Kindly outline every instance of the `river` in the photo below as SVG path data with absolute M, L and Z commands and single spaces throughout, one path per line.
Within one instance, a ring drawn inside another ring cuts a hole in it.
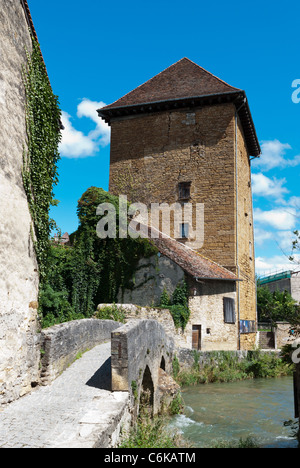
M 190 441 L 193 447 L 213 447 L 217 442 L 224 441 L 232 442 L 249 436 L 254 437 L 262 448 L 298 448 L 298 442 L 291 437 L 291 428 L 284 426 L 284 421 L 294 419 L 293 381 L 291 377 L 284 377 L 275 379 L 258 379 L 227 383 L 216 383 L 183 388 L 182 393 L 185 405 L 185 414 L 175 416 L 171 421 L 170 426 L 177 429 L 184 437 Z

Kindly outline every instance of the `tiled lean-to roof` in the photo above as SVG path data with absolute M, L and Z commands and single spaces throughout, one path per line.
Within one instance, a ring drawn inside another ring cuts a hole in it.
M 249 152 L 253 156 L 259 156 L 261 152 L 251 114 L 245 92 L 226 83 L 187 58 L 183 58 L 146 82 L 108 106 L 98 110 L 99 116 L 103 118 L 109 124 L 112 118 L 166 110 L 209 105 L 230 102 L 234 103 L 237 109 L 243 128 Z
M 188 274 L 194 278 L 198 279 L 207 280 L 240 281 L 236 275 L 227 269 L 207 258 L 191 248 L 171 237 L 164 234 L 153 226 L 149 226 L 147 223 L 136 220 L 136 226 L 145 233 L 148 233 L 148 238 L 152 244 L 156 247 L 161 254 L 167 257 L 183 269 Z M 134 220 L 131 221 L 134 226 Z
M 205 280 L 215 280 L 238 281 L 237 276 L 225 268 L 198 253 L 198 252 L 171 238 L 164 239 L 151 239 L 152 243 L 156 246 L 160 253 L 171 259 L 175 263 L 183 269 L 188 274 L 195 278 Z

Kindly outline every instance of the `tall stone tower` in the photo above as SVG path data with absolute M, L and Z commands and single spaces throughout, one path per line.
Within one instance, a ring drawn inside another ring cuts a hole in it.
M 110 190 L 114 194 L 126 194 L 131 202 L 156 203 L 204 203 L 204 242 L 199 253 L 235 273 L 240 280 L 237 284 L 237 315 L 240 323 L 244 320 L 256 321 L 256 300 L 251 178 L 250 158 L 260 156 L 260 148 L 245 92 L 224 82 L 188 59 L 184 58 L 123 97 L 114 103 L 99 110 L 99 116 L 111 125 L 112 134 L 111 141 Z M 240 348 L 248 347 L 254 343 L 243 343 L 243 340 L 253 340 L 255 335 L 240 335 Z M 181 237 L 188 238 L 188 229 Z

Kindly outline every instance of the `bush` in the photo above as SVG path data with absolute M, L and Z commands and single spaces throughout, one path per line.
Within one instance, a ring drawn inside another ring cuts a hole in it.
M 115 304 L 111 304 L 113 305 L 109 305 L 97 310 L 95 314 L 95 318 L 103 320 L 111 320 L 122 323 L 125 323 L 126 319 L 126 311 L 121 307 L 119 307 Z
M 273 353 L 269 354 L 258 351 L 249 351 L 247 358 L 241 360 L 231 352 L 221 352 L 211 353 L 211 357 L 210 362 L 200 367 L 198 363 L 195 362 L 190 370 L 177 371 L 174 377 L 179 384 L 185 386 L 207 383 L 220 382 L 228 382 L 256 378 L 278 377 L 281 376 L 291 375 L 293 371 L 293 367 Z

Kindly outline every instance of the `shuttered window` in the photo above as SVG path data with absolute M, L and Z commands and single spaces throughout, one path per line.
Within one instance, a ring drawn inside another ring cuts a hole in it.
M 224 322 L 233 324 L 236 322 L 235 311 L 235 303 L 234 299 L 230 298 L 225 298 L 224 296 L 223 300 L 224 316 Z

